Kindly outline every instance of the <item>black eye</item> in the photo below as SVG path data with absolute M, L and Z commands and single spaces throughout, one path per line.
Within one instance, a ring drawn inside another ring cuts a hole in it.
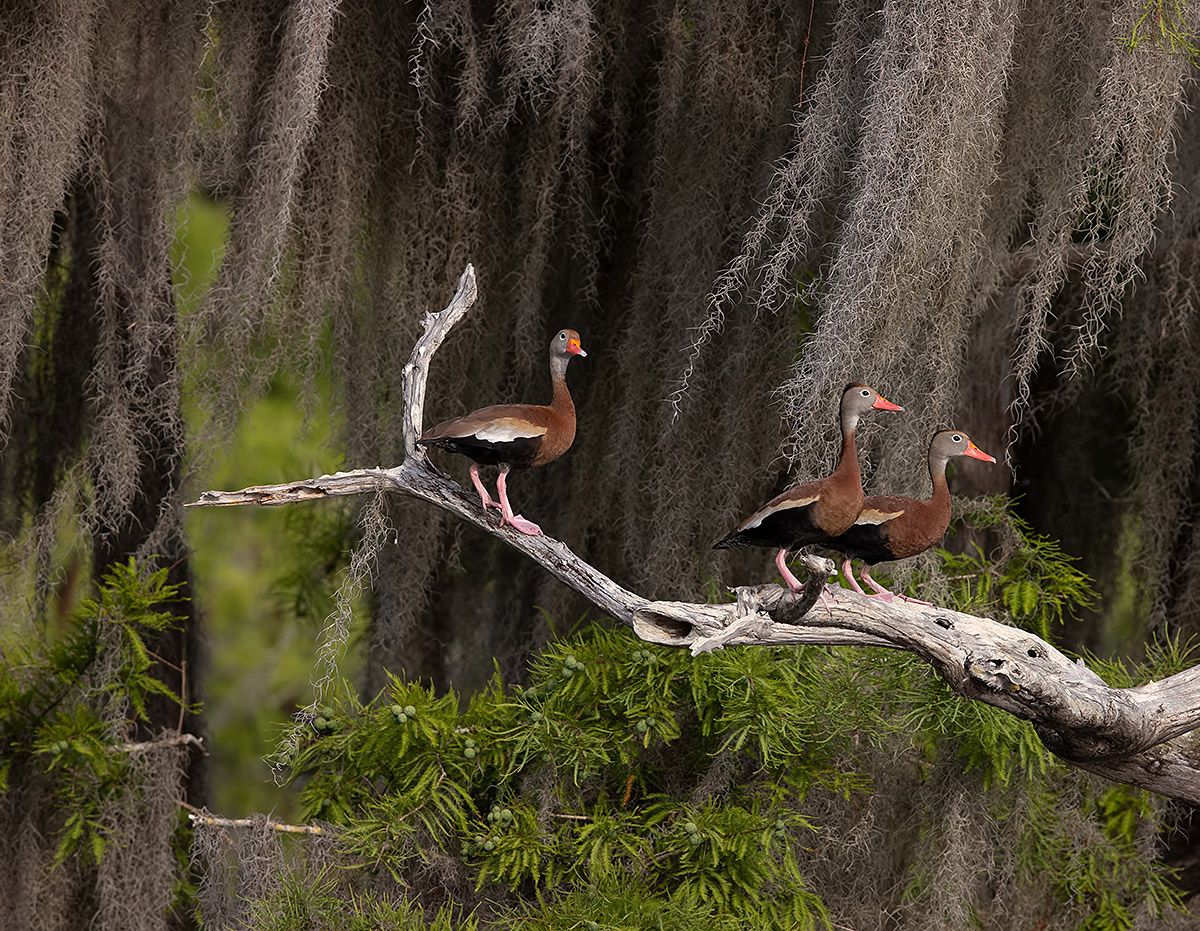
M 962 441 L 962 436 L 956 434 L 952 436 L 952 442 L 958 443 Z
M 561 341 L 566 339 L 566 334 L 565 332 L 561 332 L 558 337 Z
M 861 396 L 865 398 L 866 398 L 870 396 L 870 391 L 866 389 L 865 389 L 861 391 Z

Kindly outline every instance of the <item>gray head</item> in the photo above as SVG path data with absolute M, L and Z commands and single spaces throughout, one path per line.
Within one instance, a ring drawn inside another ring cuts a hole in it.
M 573 329 L 567 328 L 559 331 L 551 338 L 549 349 L 551 373 L 557 378 L 564 374 L 571 359 L 576 356 L 585 358 L 587 354 L 582 348 L 579 333 Z
M 552 339 L 550 345 L 550 353 L 552 357 L 563 357 L 568 360 L 573 356 L 586 357 L 587 353 L 582 349 L 580 337 L 576 330 L 567 328 L 559 331 Z
M 963 431 L 952 429 L 940 430 L 933 435 L 930 442 L 929 455 L 931 466 L 939 464 L 943 467 L 949 459 L 960 456 L 973 458 L 992 463 L 996 462 L 995 458 L 979 449 Z
M 859 417 L 872 410 L 879 410 L 895 412 L 902 412 L 906 409 L 889 401 L 871 387 L 860 383 L 852 383 L 845 388 L 842 394 L 840 406 L 840 415 L 843 431 L 847 433 L 856 427 Z

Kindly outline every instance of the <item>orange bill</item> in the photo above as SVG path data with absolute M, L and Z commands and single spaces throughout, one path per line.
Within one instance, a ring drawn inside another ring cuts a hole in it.
M 991 463 L 996 463 L 996 459 L 992 456 L 982 451 L 972 442 L 968 440 L 968 445 L 963 455 Z

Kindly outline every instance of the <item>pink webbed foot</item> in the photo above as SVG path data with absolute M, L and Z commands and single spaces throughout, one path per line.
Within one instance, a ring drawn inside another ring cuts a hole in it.
M 502 518 L 502 525 L 506 524 L 511 526 L 519 532 L 526 535 L 535 536 L 542 534 L 541 528 L 537 524 L 525 519 L 520 515 L 513 515 Z
M 932 607 L 932 603 L 908 596 L 895 593 L 887 589 L 874 580 L 870 574 L 870 567 L 863 567 L 862 576 L 876 594 L 868 597 L 875 597 L 886 603 L 891 603 L 898 600 L 908 603 Z

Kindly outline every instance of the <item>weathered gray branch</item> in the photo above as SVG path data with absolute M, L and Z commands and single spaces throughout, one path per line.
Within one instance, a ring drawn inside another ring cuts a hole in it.
M 191 733 L 179 733 L 177 734 L 168 734 L 153 740 L 137 742 L 129 742 L 120 744 L 115 747 L 117 751 L 130 754 L 136 754 L 156 751 L 160 749 L 184 746 L 190 746 L 207 756 L 207 751 L 203 742 L 203 738 Z
M 814 583 L 807 598 L 799 598 L 776 585 L 739 589 L 736 603 L 710 604 L 652 601 L 626 590 L 550 536 L 526 536 L 499 525 L 453 481 L 436 470 L 414 444 L 420 433 L 429 362 L 451 327 L 465 315 L 477 297 L 474 270 L 468 265 L 446 310 L 426 318 L 426 329 L 404 371 L 406 460 L 399 466 L 343 472 L 290 483 L 205 492 L 193 506 L 276 505 L 383 489 L 425 500 L 506 541 L 650 643 L 689 648 L 694 654 L 730 646 L 819 644 L 885 647 L 910 651 L 927 661 L 959 696 L 981 701 L 1032 722 L 1046 746 L 1069 763 L 1112 779 L 1200 805 L 1200 751 L 1189 734 L 1200 725 L 1200 668 L 1135 688 L 1110 688 L 1096 673 L 1031 633 L 986 619 L 941 608 L 883 602 L 836 588 L 828 601 L 813 602 L 833 563 L 809 556 L 805 564 Z
M 469 263 L 458 281 L 455 294 L 446 308 L 439 315 L 426 314 L 424 333 L 418 340 L 402 374 L 402 389 L 405 402 L 403 421 L 403 437 L 406 457 L 424 456 L 415 444 L 423 432 L 423 417 L 426 386 L 430 362 L 451 328 L 466 314 L 477 298 L 477 287 L 474 267 Z
M 187 811 L 191 822 L 205 825 L 229 828 L 259 828 L 264 827 L 280 833 L 318 835 L 329 833 L 329 829 L 319 825 L 294 824 L 251 818 L 232 819 L 213 815 L 205 810 L 192 805 L 182 800 L 177 800 L 179 806 Z

